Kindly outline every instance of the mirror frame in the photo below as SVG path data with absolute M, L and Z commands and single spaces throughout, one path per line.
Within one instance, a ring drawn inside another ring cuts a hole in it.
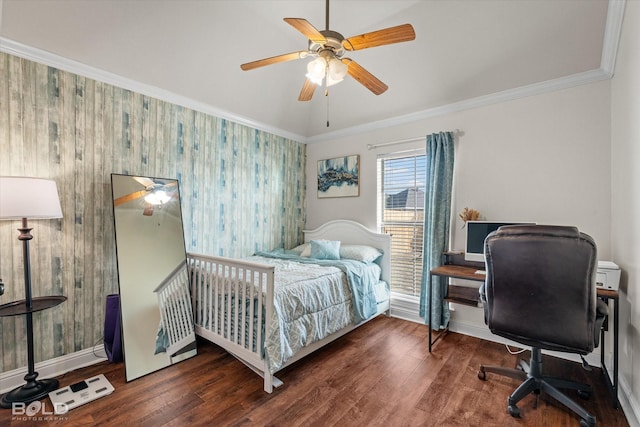
M 193 356 L 197 354 L 186 252 L 179 186 L 178 179 L 173 179 L 111 173 L 113 204 L 113 213 L 120 306 L 122 345 L 127 382 L 156 371 Z M 160 190 L 166 191 L 159 199 Z

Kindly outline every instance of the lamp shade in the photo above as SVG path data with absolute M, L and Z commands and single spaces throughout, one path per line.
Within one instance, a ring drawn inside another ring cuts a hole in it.
M 0 219 L 11 220 L 26 218 L 31 219 L 45 219 L 62 218 L 62 211 L 55 181 L 41 178 L 4 176 L 0 176 Z

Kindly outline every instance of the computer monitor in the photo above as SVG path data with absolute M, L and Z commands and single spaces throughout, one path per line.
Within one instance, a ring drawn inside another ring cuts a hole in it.
M 484 262 L 484 242 L 487 235 L 496 230 L 502 226 L 511 225 L 533 225 L 536 223 L 526 222 L 521 222 L 489 221 L 466 221 L 466 228 L 465 260 L 468 261 Z

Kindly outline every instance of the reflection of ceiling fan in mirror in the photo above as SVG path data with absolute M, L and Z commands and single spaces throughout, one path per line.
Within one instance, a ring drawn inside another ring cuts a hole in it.
M 348 74 L 378 96 L 387 90 L 388 86 L 350 58 L 343 57 L 345 52 L 413 40 L 415 39 L 415 33 L 411 24 L 405 24 L 351 37 L 345 38 L 339 33 L 329 29 L 329 0 L 326 0 L 326 28 L 321 32 L 306 20 L 302 18 L 284 18 L 285 21 L 309 39 L 307 50 L 298 51 L 242 64 L 241 69 L 246 71 L 272 64 L 310 57 L 316 58 L 307 65 L 306 79 L 298 98 L 299 102 L 311 100 L 316 87 L 322 84 L 324 79 L 325 87 L 338 83 Z
M 134 177 L 132 178 L 145 188 L 120 197 L 114 199 L 114 206 L 119 206 L 127 202 L 143 198 L 145 205 L 142 215 L 149 216 L 153 215 L 155 206 L 161 206 L 167 203 L 173 198 L 177 197 L 176 186 L 178 181 L 164 182 L 161 180 L 155 180 L 145 177 Z

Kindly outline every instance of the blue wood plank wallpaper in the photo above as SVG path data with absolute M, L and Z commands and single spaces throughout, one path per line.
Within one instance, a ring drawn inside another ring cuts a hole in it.
M 249 256 L 257 250 L 293 246 L 301 240 L 305 219 L 305 178 L 306 150 L 304 144 L 130 91 L 0 52 L 0 175 L 49 177 L 57 182 L 64 219 L 32 221 L 34 239 L 31 243 L 33 295 L 65 294 L 69 300 L 55 308 L 34 315 L 36 362 L 93 347 L 102 338 L 105 296 L 118 291 L 110 180 L 111 172 L 179 179 L 187 251 L 236 257 Z M 24 298 L 22 248 L 18 239 L 18 221 L 0 221 L 0 276 L 8 288 L 0 303 Z M 0 319 L 0 372 L 26 366 L 25 321 L 20 317 Z

